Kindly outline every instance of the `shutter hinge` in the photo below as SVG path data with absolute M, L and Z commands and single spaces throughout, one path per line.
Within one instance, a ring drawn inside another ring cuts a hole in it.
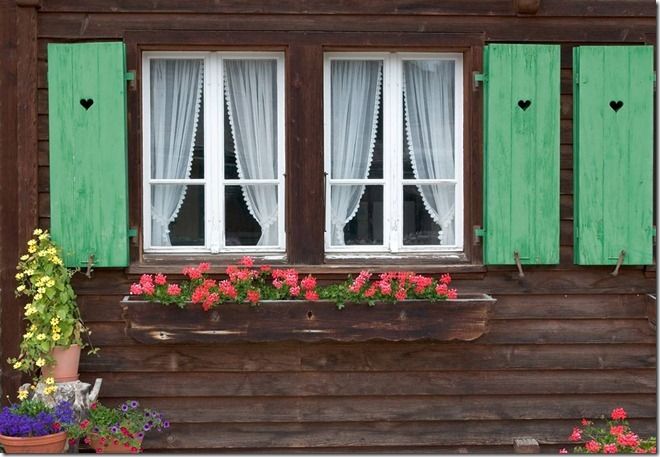
M 476 71 L 473 71 L 473 90 L 475 90 L 476 91 L 480 84 L 481 83 L 485 84 L 488 80 L 488 76 L 483 73 L 480 73 Z
M 481 244 L 481 242 L 480 238 L 484 238 L 486 233 L 485 229 L 479 226 L 474 226 L 474 234 L 473 245 L 477 245 Z
M 138 233 L 138 232 L 137 228 L 133 227 L 130 227 L 127 232 L 127 236 L 130 238 L 137 237 Z
M 125 80 L 127 81 L 131 81 L 135 80 L 135 71 L 127 71 L 125 74 Z
M 579 72 L 574 72 L 574 83 L 577 85 L 579 85 Z
M 653 244 L 655 245 L 657 241 L 657 235 L 656 226 L 652 226 L 650 229 L 650 231 L 652 238 Z

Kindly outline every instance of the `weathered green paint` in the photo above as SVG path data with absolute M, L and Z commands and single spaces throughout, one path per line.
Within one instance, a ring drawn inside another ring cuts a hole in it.
M 522 45 L 492 44 L 485 47 L 484 64 L 485 68 L 484 119 L 484 263 L 489 264 L 514 264 L 514 251 L 519 253 L 522 264 L 554 264 L 559 262 L 559 223 L 560 47 L 553 45 Z M 519 106 L 519 101 L 532 102 L 524 109 Z
M 624 264 L 640 265 L 653 263 L 652 237 L 653 233 L 653 46 L 583 46 L 574 48 L 574 258 L 577 265 L 615 265 L 621 250 L 625 251 Z M 616 112 L 609 104 L 620 101 L 624 104 Z
M 113 267 L 128 265 L 128 218 L 127 193 L 125 49 L 122 42 L 104 42 L 104 43 L 48 44 L 49 134 L 51 229 L 53 239 L 62 247 L 65 264 L 73 268 L 86 265 L 90 256 L 94 255 L 94 265 Z M 80 102 L 84 100 L 93 99 L 93 104 L 86 109 Z

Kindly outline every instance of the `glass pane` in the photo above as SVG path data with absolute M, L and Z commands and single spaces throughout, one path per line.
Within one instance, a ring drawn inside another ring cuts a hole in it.
M 203 178 L 203 109 L 202 105 L 203 95 L 203 59 L 152 59 L 150 65 L 150 75 L 151 163 L 151 176 L 155 179 L 172 179 Z
M 331 242 L 332 246 L 355 245 L 383 245 L 383 185 L 333 185 L 331 189 Z
M 454 228 L 455 184 L 435 184 L 433 185 L 409 185 L 403 186 L 403 244 L 408 246 L 417 245 L 455 245 Z
M 277 61 L 273 59 L 256 59 L 254 60 L 224 60 L 226 102 L 224 107 L 225 113 L 225 178 L 230 179 L 276 179 L 278 164 L 277 151 L 278 139 L 277 125 L 278 121 L 277 90 Z
M 152 246 L 205 246 L 204 199 L 204 185 L 196 185 L 156 184 L 152 186 L 152 205 L 151 209 L 152 225 L 151 242 Z
M 450 60 L 426 60 L 410 61 L 403 61 L 404 88 L 402 98 L 404 116 L 403 149 L 403 174 L 405 179 L 454 179 L 454 72 L 455 62 Z
M 382 177 L 382 115 L 380 109 L 382 77 L 382 61 L 372 60 L 333 60 L 331 64 L 331 140 L 331 175 L 332 179 L 364 179 L 368 177 Z M 370 172 L 370 166 L 374 167 L 373 175 Z M 381 131 L 379 141 L 377 130 Z M 381 143 L 376 147 L 377 141 Z
M 225 187 L 225 245 L 230 246 L 267 246 L 278 247 L 279 241 L 278 186 L 269 184 L 267 185 L 234 185 Z

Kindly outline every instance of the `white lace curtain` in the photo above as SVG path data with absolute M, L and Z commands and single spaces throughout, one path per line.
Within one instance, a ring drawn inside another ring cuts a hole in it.
M 406 61 L 404 65 L 405 122 L 408 145 L 414 173 L 415 179 L 454 179 L 454 61 Z M 443 183 L 417 186 L 429 215 L 441 228 L 439 235 L 442 244 L 451 245 L 455 243 L 454 227 L 455 201 L 454 197 L 455 187 L 454 183 Z
M 186 179 L 190 175 L 197 122 L 201 100 L 203 67 L 203 60 L 155 59 L 151 61 L 151 175 L 152 179 Z M 152 228 L 151 241 L 153 246 L 171 246 L 169 231 L 169 224 L 175 220 L 186 195 L 187 185 L 152 185 Z
M 277 179 L 277 97 L 276 60 L 225 60 L 225 90 L 231 128 L 234 142 L 239 179 Z M 249 211 L 261 227 L 261 236 L 256 245 L 260 246 L 278 246 L 278 214 L 277 185 L 241 185 L 243 196 Z
M 331 179 L 364 179 L 368 177 L 373 151 L 377 125 L 378 107 L 380 100 L 380 83 L 382 72 L 382 61 L 337 60 L 332 62 L 331 79 Z M 356 214 L 360 201 L 366 185 L 334 185 L 331 189 L 331 243 L 335 246 L 345 245 L 344 228 Z

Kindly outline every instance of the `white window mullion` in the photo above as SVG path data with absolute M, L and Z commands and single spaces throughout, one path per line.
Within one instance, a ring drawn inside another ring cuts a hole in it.
M 325 250 L 328 251 L 331 247 L 331 177 L 331 114 L 332 110 L 331 97 L 331 59 L 329 55 L 324 60 L 324 69 L 323 73 L 324 77 L 323 85 L 324 89 L 323 98 L 323 113 L 324 144 L 325 202 L 324 201 L 325 209 Z
M 464 183 L 463 168 L 463 160 L 464 155 L 463 150 L 464 145 L 463 143 L 464 127 L 463 122 L 464 118 L 463 105 L 463 58 L 460 54 L 455 57 L 455 70 L 454 79 L 455 83 L 454 104 L 454 125 L 455 129 L 454 133 L 455 157 L 455 173 L 454 178 L 460 183 Z M 462 247 L 464 240 L 464 223 L 465 219 L 464 210 L 464 185 L 455 185 L 455 245 Z
M 284 55 L 279 55 L 276 60 L 277 64 L 277 134 L 278 142 L 277 146 L 278 174 L 278 226 L 279 238 L 278 249 L 282 249 L 286 244 L 286 232 L 285 209 L 286 205 L 285 192 L 285 172 L 286 168 L 285 159 L 285 104 L 284 91 L 285 93 Z
M 148 250 L 151 246 L 151 186 L 150 182 L 151 176 L 151 119 L 150 100 L 151 84 L 150 67 L 151 63 L 149 57 L 143 58 L 142 73 L 142 114 L 143 124 L 142 128 L 143 144 L 143 211 L 144 215 L 143 232 L 143 248 Z
M 206 219 L 206 235 L 208 239 L 208 245 L 212 253 L 218 253 L 222 244 L 223 231 L 222 226 L 222 216 L 223 192 L 222 181 L 224 177 L 223 156 L 224 135 L 223 106 L 224 101 L 221 62 L 220 56 L 214 53 L 209 56 L 209 74 L 207 79 L 209 94 L 205 101 L 205 114 L 207 114 L 205 126 L 205 173 L 208 173 L 207 186 L 205 190 L 207 194 L 208 215 Z
M 392 100 L 391 109 L 391 118 L 392 122 L 390 128 L 393 137 L 390 145 L 391 151 L 388 157 L 391 163 L 392 172 L 390 176 L 390 187 L 392 206 L 392 222 L 390 230 L 390 251 L 395 253 L 399 251 L 402 244 L 403 220 L 402 178 L 403 176 L 402 166 L 403 154 L 403 120 L 402 97 L 402 67 L 400 58 L 397 54 L 393 54 L 391 61 L 391 75 L 392 79 L 391 96 Z

